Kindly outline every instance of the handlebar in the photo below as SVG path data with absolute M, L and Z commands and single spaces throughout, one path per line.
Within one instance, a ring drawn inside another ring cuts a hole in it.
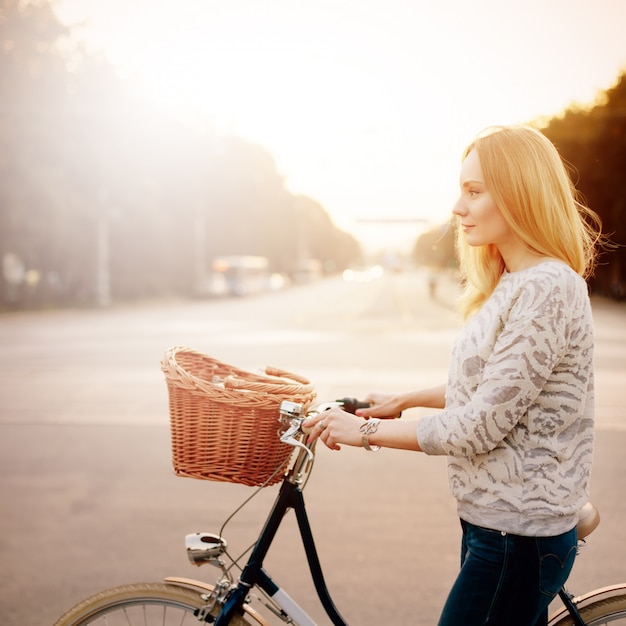
M 341 403 L 343 410 L 349 413 L 354 414 L 356 413 L 356 410 L 364 408 L 370 408 L 371 404 L 367 402 L 363 401 L 359 401 L 358 399 L 351 397 L 345 397 L 336 401 Z
M 371 404 L 352 397 L 345 397 L 334 401 L 321 403 L 313 406 L 303 415 L 303 405 L 293 402 L 287 401 L 283 401 L 280 406 L 280 422 L 286 427 L 280 436 L 281 442 L 301 449 L 305 451 L 309 459 L 313 459 L 313 453 L 310 445 L 305 443 L 305 436 L 310 434 L 310 430 L 302 427 L 303 422 L 309 417 L 334 408 L 340 408 L 350 413 L 354 414 L 358 408 L 369 408 Z

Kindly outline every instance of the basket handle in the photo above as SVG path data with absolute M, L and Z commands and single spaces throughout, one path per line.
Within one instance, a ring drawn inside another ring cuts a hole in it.
M 313 393 L 314 389 L 313 385 L 296 382 L 290 383 L 286 381 L 276 381 L 260 382 L 243 379 L 236 376 L 228 376 L 223 379 L 224 387 L 228 389 L 246 389 L 244 390 L 273 394 L 279 393 L 289 395 L 307 395 Z
M 269 394 L 279 393 L 300 396 L 314 396 L 314 387 L 307 378 L 272 366 L 267 366 L 264 371 L 266 376 L 276 378 L 275 380 L 243 371 L 231 366 L 224 366 L 232 371 L 231 373 L 219 376 L 224 387 L 237 390 L 241 389 Z M 168 350 L 161 361 L 161 368 L 164 373 L 169 384 L 175 384 L 186 389 L 198 391 L 206 394 L 215 395 L 217 388 L 214 380 L 206 380 L 197 376 L 178 363 L 176 357 L 179 352 L 187 352 L 199 358 L 212 363 L 217 361 L 208 356 L 182 346 L 177 346 Z
M 272 376 L 291 379 L 303 384 L 309 385 L 311 381 L 304 377 L 276 367 L 272 366 L 266 366 L 265 371 L 266 374 Z

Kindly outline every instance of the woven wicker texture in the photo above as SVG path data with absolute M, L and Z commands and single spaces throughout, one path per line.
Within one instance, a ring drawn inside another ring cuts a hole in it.
M 239 483 L 251 486 L 270 485 L 280 481 L 294 448 L 279 442 L 279 405 L 284 399 L 310 406 L 315 397 L 314 388 L 306 378 L 275 368 L 267 367 L 264 374 L 253 374 L 186 347 L 177 346 L 166 351 L 161 364 L 166 380 L 169 398 L 173 466 L 176 475 L 203 479 Z

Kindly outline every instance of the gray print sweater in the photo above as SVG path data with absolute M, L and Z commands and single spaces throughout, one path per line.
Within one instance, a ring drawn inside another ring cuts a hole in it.
M 593 396 L 593 331 L 591 310 L 586 282 L 566 265 L 557 261 L 547 261 L 528 269 L 503 275 L 492 295 L 462 330 L 453 348 L 446 392 L 446 407 L 441 411 L 418 420 L 417 432 L 420 445 L 427 454 L 448 456 L 449 485 L 457 501 L 459 517 L 473 524 L 514 534 L 532 536 L 552 536 L 568 531 L 576 524 L 579 510 L 587 500 L 592 457 L 594 419 Z

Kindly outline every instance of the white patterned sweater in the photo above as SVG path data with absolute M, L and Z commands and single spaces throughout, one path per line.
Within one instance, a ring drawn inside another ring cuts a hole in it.
M 578 512 L 587 499 L 592 458 L 594 419 L 593 396 L 593 332 L 591 311 L 586 282 L 565 264 L 557 261 L 547 261 L 528 269 L 503 275 L 492 295 L 463 329 L 453 348 L 446 392 L 446 407 L 441 412 L 420 418 L 417 428 L 418 441 L 426 454 L 448 455 L 449 482 L 461 518 L 475 525 L 525 536 L 552 536 L 568 531 L 576 525 Z

